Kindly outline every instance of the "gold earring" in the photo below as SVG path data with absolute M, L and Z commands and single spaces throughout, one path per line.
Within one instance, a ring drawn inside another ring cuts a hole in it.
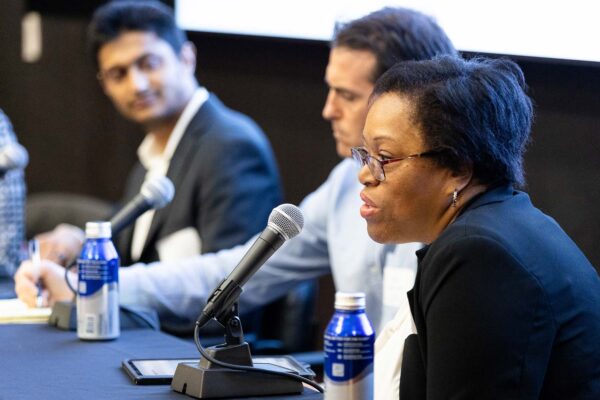
M 452 207 L 454 207 L 454 209 L 457 205 L 458 193 L 457 189 L 455 189 L 452 196 Z

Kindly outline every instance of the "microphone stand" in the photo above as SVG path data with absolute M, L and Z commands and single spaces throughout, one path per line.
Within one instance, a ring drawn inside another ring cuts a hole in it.
M 261 372 L 259 368 L 251 371 L 226 368 L 202 357 L 199 363 L 178 363 L 171 385 L 173 390 L 196 398 L 213 398 L 257 396 L 300 393 L 304 390 L 301 382 L 288 378 Z M 214 318 L 225 328 L 225 343 L 207 348 L 205 351 L 209 357 L 219 362 L 248 367 L 253 367 L 249 344 L 245 342 L 241 323 L 238 313 L 238 305 L 236 301 L 232 307 Z

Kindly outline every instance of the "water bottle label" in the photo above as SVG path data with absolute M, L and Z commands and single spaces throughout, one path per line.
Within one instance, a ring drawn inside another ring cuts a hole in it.
M 325 350 L 326 372 L 328 377 L 334 381 L 346 381 L 354 378 L 358 376 L 373 363 L 374 351 L 374 336 L 347 336 L 349 337 L 325 335 Z
M 105 284 L 102 289 L 94 294 L 84 298 L 79 297 L 77 303 L 77 319 L 78 325 L 77 329 L 79 337 L 86 339 L 105 339 L 118 337 L 120 332 L 118 306 L 118 288 L 116 283 Z
M 373 394 L 373 369 L 374 347 L 374 335 L 366 336 L 333 336 L 325 334 L 325 373 L 326 399 L 371 399 Z
M 80 296 L 91 296 L 102 289 L 103 285 L 118 282 L 118 276 L 119 260 L 117 259 L 105 260 L 81 259 L 78 261 L 79 275 L 79 282 L 78 291 Z

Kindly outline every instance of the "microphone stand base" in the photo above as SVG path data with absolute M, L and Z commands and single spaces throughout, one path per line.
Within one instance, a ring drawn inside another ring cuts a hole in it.
M 173 390 L 199 399 L 222 398 L 232 398 L 302 393 L 303 385 L 300 381 L 287 377 L 264 373 L 259 370 L 247 371 L 220 367 L 202 356 L 199 363 L 178 363 L 171 384 Z M 236 301 L 230 309 L 217 319 L 226 329 L 225 343 L 205 349 L 210 358 L 225 363 L 246 367 L 250 367 L 254 365 L 248 343 L 244 341 L 242 327 L 238 315 L 238 306 Z M 198 335 L 198 325 L 194 334 Z
M 63 330 L 77 330 L 77 319 L 76 306 L 74 302 L 66 301 L 61 301 L 55 303 L 52 308 L 51 314 L 48 321 L 49 325 L 51 325 Z
M 252 372 L 214 367 L 206 368 L 199 364 L 180 363 L 177 367 L 170 387 L 175 391 L 196 398 L 203 399 L 233 397 L 260 396 L 303 393 L 303 386 L 301 382 L 287 378 L 258 372 Z

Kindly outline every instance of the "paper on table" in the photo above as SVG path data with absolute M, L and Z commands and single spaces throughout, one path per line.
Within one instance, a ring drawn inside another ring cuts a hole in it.
M 47 322 L 51 313 L 51 308 L 47 307 L 38 308 L 36 307 L 29 307 L 19 299 L 15 298 L 16 299 L 10 299 L 0 300 L 0 324 L 19 323 L 42 323 Z

